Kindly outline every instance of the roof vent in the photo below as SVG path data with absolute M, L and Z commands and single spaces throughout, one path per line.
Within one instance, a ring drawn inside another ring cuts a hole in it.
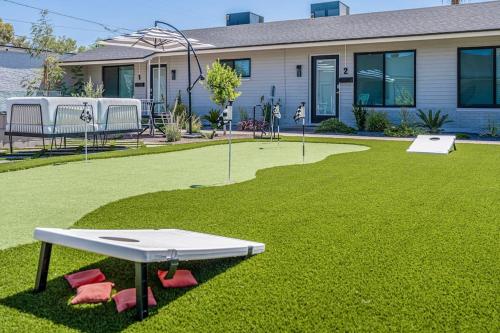
M 321 3 L 311 4 L 311 18 L 325 17 L 334 16 L 340 16 L 349 15 L 350 11 L 349 7 L 340 1 L 333 1 L 329 2 L 325 2 Z
M 235 13 L 227 14 L 226 17 L 226 25 L 229 26 L 237 25 L 252 24 L 264 23 L 264 17 L 253 13 L 251 12 L 243 12 L 239 13 Z

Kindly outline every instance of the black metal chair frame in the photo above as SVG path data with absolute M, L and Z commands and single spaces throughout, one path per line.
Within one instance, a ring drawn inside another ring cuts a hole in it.
M 141 135 L 149 129 L 149 134 L 153 136 L 155 129 L 159 130 L 163 134 L 165 135 L 165 131 L 158 123 L 157 125 L 157 120 L 161 119 L 161 117 L 157 117 L 154 115 L 160 115 L 161 113 L 154 110 L 160 105 L 165 105 L 165 109 L 168 106 L 163 102 L 146 101 L 142 101 L 141 104 L 143 105 L 147 105 L 147 117 L 141 116 L 142 119 L 147 119 L 147 124 L 143 126 L 141 131 L 139 135 Z
M 84 136 L 85 132 L 63 133 L 57 133 L 58 120 L 63 108 L 66 107 L 79 108 L 79 111 L 84 111 L 86 106 L 82 105 L 59 105 L 56 110 L 55 119 L 53 127 L 53 133 L 45 133 L 41 104 L 13 104 L 10 111 L 11 112 L 10 116 L 9 129 L 5 134 L 9 139 L 9 143 L 10 153 L 13 153 L 13 137 L 19 137 L 42 138 L 43 152 L 47 151 L 45 139 L 51 139 L 51 143 L 49 151 L 52 152 L 54 147 L 57 147 L 57 138 L 61 138 L 60 148 L 63 144 L 66 148 L 66 138 L 80 138 Z M 37 115 L 37 121 L 32 124 L 25 124 L 27 125 L 40 126 L 40 133 L 17 131 L 12 131 L 13 120 L 19 106 L 27 107 L 26 106 L 33 107 Z M 94 147 L 99 147 L 98 135 L 104 136 L 103 145 L 107 140 L 107 135 L 113 134 L 132 133 L 137 133 L 137 137 L 136 146 L 139 147 L 139 135 L 142 133 L 139 125 L 137 129 L 126 130 L 106 131 L 108 127 L 109 113 L 109 108 L 114 106 L 108 107 L 108 111 L 106 118 L 105 131 L 97 131 L 95 128 L 95 118 L 94 111 L 92 106 L 87 105 L 86 107 L 90 108 L 92 116 L 92 127 L 88 134 L 92 136 Z M 138 125 L 139 123 L 139 117 L 137 111 L 137 106 L 133 106 L 136 108 L 136 119 Z M 78 113 L 78 118 L 81 113 Z
M 76 116 L 79 118 L 82 112 L 86 110 L 86 108 L 90 108 L 91 113 L 92 117 L 92 128 L 91 126 L 92 131 L 87 134 L 91 134 L 93 139 L 93 146 L 98 147 L 97 133 L 95 129 L 95 116 L 93 108 L 91 105 L 58 105 L 56 109 L 53 134 L 49 135 L 52 139 L 51 141 L 50 152 L 53 152 L 54 143 L 57 149 L 57 145 L 56 138 L 63 138 L 65 146 L 66 148 L 66 138 L 71 138 L 73 137 L 78 138 L 83 136 L 86 132 L 65 133 L 57 134 L 57 124 L 61 110 L 71 107 L 76 109 L 80 113 Z M 84 126 L 89 126 L 86 122 Z
M 106 114 L 105 128 L 103 132 L 98 132 L 103 135 L 102 145 L 106 144 L 108 139 L 108 135 L 118 134 L 133 133 L 137 133 L 136 143 L 136 147 L 139 148 L 139 137 L 143 131 L 141 127 L 140 120 L 138 114 L 137 105 L 129 105 L 134 107 L 135 111 L 136 119 L 136 124 L 138 124 L 138 128 L 136 129 L 118 130 L 114 130 L 108 131 L 109 121 L 109 116 L 114 110 L 114 108 L 121 108 L 125 105 L 109 105 Z

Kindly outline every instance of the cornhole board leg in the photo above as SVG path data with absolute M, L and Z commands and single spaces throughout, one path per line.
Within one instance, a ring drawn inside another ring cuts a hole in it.
M 135 263 L 135 276 L 136 298 L 136 302 L 137 318 L 140 322 L 148 316 L 148 293 L 147 270 L 147 263 Z
M 39 293 L 37 292 L 42 292 L 46 290 L 47 281 L 49 265 L 51 256 L 52 244 L 50 243 L 42 242 L 40 251 L 38 269 L 36 277 L 34 292 Z

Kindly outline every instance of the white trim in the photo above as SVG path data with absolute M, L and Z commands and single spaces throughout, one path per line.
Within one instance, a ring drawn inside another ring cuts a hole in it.
M 458 113 L 467 112 L 495 112 L 495 113 L 500 111 L 500 107 L 483 108 L 479 107 L 473 107 L 467 108 L 461 107 L 457 107 L 456 110 Z
M 147 61 L 150 57 L 146 57 L 148 58 L 135 59 L 131 59 L 111 60 L 99 60 L 95 61 L 67 62 L 61 62 L 60 65 L 63 66 L 78 66 L 97 65 L 118 64 L 126 64 L 143 63 Z

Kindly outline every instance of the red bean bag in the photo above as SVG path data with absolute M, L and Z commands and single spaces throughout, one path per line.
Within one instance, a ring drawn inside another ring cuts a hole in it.
M 119 292 L 113 296 L 113 300 L 114 300 L 116 304 L 116 308 L 119 313 L 129 309 L 135 308 L 136 304 L 136 288 L 129 288 L 131 289 L 126 289 Z M 155 299 L 151 288 L 148 286 L 148 306 L 153 307 L 157 305 L 157 303 Z
M 105 275 L 101 271 L 100 269 L 94 269 L 67 275 L 65 275 L 65 278 L 73 289 L 77 288 L 84 285 L 97 283 L 105 281 L 106 279 Z
M 158 276 L 164 288 L 185 288 L 195 286 L 199 284 L 193 275 L 190 270 L 177 270 L 172 279 L 167 280 L 165 278 L 169 271 L 164 271 L 158 270 Z
M 114 287 L 114 283 L 110 282 L 102 282 L 104 283 L 89 284 L 78 287 L 76 293 L 78 294 L 72 299 L 71 303 L 72 305 L 81 304 L 99 303 L 108 301 L 110 299 L 112 288 Z

